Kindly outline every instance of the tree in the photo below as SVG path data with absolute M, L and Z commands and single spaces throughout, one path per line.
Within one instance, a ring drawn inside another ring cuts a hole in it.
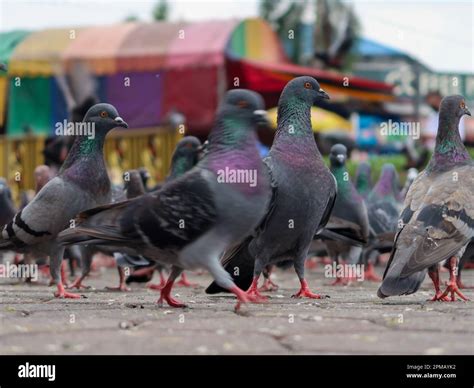
M 154 7 L 152 13 L 153 19 L 157 21 L 164 21 L 168 19 L 169 13 L 169 5 L 167 1 L 168 0 L 159 0 Z

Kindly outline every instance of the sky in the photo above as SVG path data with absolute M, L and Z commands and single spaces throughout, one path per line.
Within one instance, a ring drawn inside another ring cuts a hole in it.
M 350 0 L 358 16 L 362 26 L 362 36 L 369 38 L 402 50 L 417 58 L 435 71 L 474 72 L 474 0 L 387 0 Z M 0 32 L 15 29 L 38 29 L 52 27 L 84 26 L 116 23 L 122 21 L 128 16 L 133 15 L 144 21 L 151 21 L 151 11 L 155 3 L 153 0 L 0 0 Z M 170 20 L 188 20 L 186 21 L 253 17 L 257 16 L 259 0 L 176 0 L 170 2 L 171 9 Z

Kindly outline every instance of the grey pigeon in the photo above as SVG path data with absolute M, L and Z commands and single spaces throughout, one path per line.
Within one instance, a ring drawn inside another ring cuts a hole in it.
M 14 219 L 4 227 L 0 241 L 0 250 L 13 250 L 23 252 L 31 252 L 36 255 L 47 254 L 50 258 L 50 268 L 52 277 L 57 284 L 56 297 L 76 298 L 80 296 L 65 291 L 60 276 L 60 268 L 63 257 L 64 248 L 57 243 L 57 234 L 69 225 L 78 213 L 104 203 L 110 202 L 110 182 L 106 171 L 103 153 L 103 148 L 106 134 L 115 127 L 127 127 L 126 123 L 120 118 L 117 111 L 111 104 L 98 104 L 89 109 L 84 118 L 84 123 L 93 127 L 95 131 L 94 137 L 77 135 L 73 146 L 58 175 L 47 183 L 27 206 L 15 215 Z
M 389 261 L 386 268 L 383 281 L 378 291 L 378 296 L 384 298 L 389 296 L 411 294 L 418 290 L 428 270 L 434 284 L 435 294 L 432 300 L 441 301 L 449 300 L 449 293 L 453 302 L 457 295 L 464 300 L 468 300 L 458 289 L 456 281 L 457 263 L 474 235 L 474 163 L 461 140 L 458 127 L 460 118 L 465 114 L 470 115 L 462 95 L 447 96 L 441 101 L 435 149 L 427 168 L 418 176 L 409 189 L 400 218 L 400 226 Z M 449 260 L 450 279 L 446 291 L 440 292 L 438 265 L 443 260 Z
M 397 229 L 398 216 L 401 210 L 401 204 L 398 200 L 400 192 L 398 174 L 393 164 L 383 164 L 380 176 L 374 187 L 366 198 L 370 229 L 370 240 L 368 245 L 364 250 L 364 258 L 365 272 L 364 279 L 378 282 L 382 279 L 374 272 L 374 265 L 378 257 L 382 253 L 387 253 L 391 251 Z
M 271 202 L 265 218 L 257 230 L 244 241 L 227 252 L 222 261 L 225 267 L 240 287 L 248 288 L 247 294 L 262 300 L 266 298 L 258 292 L 258 282 L 260 275 L 267 265 L 291 259 L 302 287 L 293 297 L 321 298 L 321 296 L 310 291 L 304 275 L 304 263 L 314 235 L 328 220 L 336 196 L 336 185 L 333 177 L 326 166 L 316 144 L 311 124 L 311 106 L 321 99 L 329 98 L 314 78 L 304 76 L 293 79 L 286 85 L 279 99 L 277 131 L 269 155 L 264 160 L 272 179 L 273 193 Z M 211 294 L 224 291 L 219 284 L 213 283 L 205 291 Z
M 351 180 L 346 166 L 347 156 L 347 150 L 345 146 L 341 144 L 336 144 L 331 149 L 329 157 L 330 161 L 330 169 L 337 182 L 337 196 L 333 211 L 324 231 L 323 236 L 328 231 L 334 233 L 342 238 L 342 242 L 338 239 L 334 240 L 330 239 L 326 241 L 327 250 L 330 257 L 338 264 L 340 259 L 345 259 L 345 264 L 356 265 L 361 258 L 362 250 L 362 246 L 368 242 L 369 234 L 369 223 L 367 209 L 364 199 L 359 194 Z M 347 275 L 336 279 L 333 285 L 346 284 L 348 280 Z
M 202 149 L 202 145 L 199 139 L 193 136 L 185 136 L 177 144 L 171 159 L 170 171 L 164 183 L 169 182 L 181 176 L 192 168 L 198 163 Z M 126 280 L 127 284 L 134 282 L 147 282 L 151 280 L 155 269 L 158 271 L 160 278 L 160 283 L 156 284 L 147 284 L 150 289 L 161 290 L 166 283 L 163 272 L 166 268 L 166 266 L 147 259 L 142 256 L 133 256 L 120 254 L 120 258 L 124 259 L 128 257 L 133 259 L 133 267 L 134 271 Z M 184 271 L 180 280 L 176 282 L 176 285 L 180 285 L 188 287 L 194 285 L 187 280 Z M 140 169 L 139 171 L 142 178 L 142 182 L 146 182 L 148 174 L 146 170 Z
M 160 304 L 165 300 L 170 306 L 179 307 L 185 306 L 170 295 L 175 278 L 185 269 L 206 268 L 221 286 L 235 293 L 240 303 L 251 299 L 237 287 L 219 263 L 220 256 L 227 247 L 240 241 L 254 229 L 263 217 L 270 198 L 270 182 L 258 152 L 256 127 L 263 108 L 263 99 L 257 93 L 240 89 L 228 91 L 218 110 L 214 127 L 209 135 L 209 152 L 195 167 L 179 178 L 168 183 L 160 190 L 134 199 L 90 210 L 79 215 L 79 226 L 65 231 L 61 234 L 61 242 L 68 244 L 78 243 L 111 246 L 126 253 L 137 254 L 174 266 L 166 285 L 161 291 Z
M 16 212 L 12 197 L 11 191 L 8 185 L 6 180 L 4 178 L 0 178 L 0 227 L 2 227 L 12 220 Z
M 367 162 L 361 162 L 358 166 L 355 179 L 355 185 L 358 192 L 363 198 L 367 197 L 372 189 L 372 185 L 371 170 L 370 164 Z

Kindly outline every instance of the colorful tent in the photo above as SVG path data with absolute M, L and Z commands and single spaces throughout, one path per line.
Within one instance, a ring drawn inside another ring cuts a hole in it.
M 7 131 L 9 135 L 21 135 L 27 132 L 50 134 L 54 132 L 54 124 L 66 117 L 66 105 L 54 75 L 61 71 L 63 65 L 61 55 L 66 48 L 80 36 L 82 29 L 68 28 L 70 29 L 48 29 L 32 33 L 18 44 L 11 55 L 8 73 L 10 77 Z
M 218 103 L 226 90 L 235 87 L 247 87 L 262 93 L 268 106 L 274 106 L 285 83 L 295 76 L 303 74 L 315 76 L 335 100 L 352 98 L 374 101 L 384 101 L 392 98 L 391 87 L 385 84 L 348 76 L 348 86 L 344 75 L 295 65 L 289 61 L 277 36 L 264 20 L 256 19 L 199 22 L 193 23 L 128 23 L 87 28 L 82 30 L 70 29 L 43 30 L 29 35 L 13 52 L 10 76 L 22 75 L 22 88 L 10 89 L 8 129 L 8 134 L 19 134 L 29 128 L 35 132 L 52 133 L 53 124 L 66 118 L 65 103 L 54 76 L 56 72 L 73 71 L 75 63 L 85 64 L 97 79 L 97 93 L 100 99 L 116 105 L 122 116 L 126 118 L 132 128 L 152 127 L 164 123 L 170 110 L 177 110 L 184 114 L 191 132 L 205 134 L 211 126 Z
M 13 51 L 18 44 L 31 33 L 27 31 L 17 30 L 19 31 L 15 31 L 0 33 L 0 62 L 4 63 L 8 65 Z M 4 127 L 5 113 L 6 101 L 8 80 L 4 72 L 0 72 L 0 127 Z

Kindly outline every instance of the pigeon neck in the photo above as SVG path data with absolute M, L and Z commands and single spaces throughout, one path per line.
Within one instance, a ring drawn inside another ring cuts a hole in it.
M 280 138 L 288 138 L 293 139 L 296 137 L 306 137 L 313 136 L 311 121 L 311 107 L 306 104 L 299 99 L 292 97 L 294 98 L 289 98 L 283 103 L 280 101 L 278 108 L 278 124 L 275 139 L 276 140 Z
M 389 174 L 385 174 L 380 178 L 376 185 L 374 189 L 374 192 L 378 194 L 380 196 L 394 196 L 395 194 L 394 180 L 393 179 Z
M 318 148 L 314 139 L 311 122 L 311 107 L 300 100 L 296 98 L 287 98 L 284 103 L 280 102 L 278 109 L 278 123 L 276 132 L 272 147 L 272 150 L 278 150 L 284 153 L 294 155 L 300 155 L 306 158 L 321 158 Z
M 429 168 L 448 166 L 457 164 L 461 164 L 471 159 L 469 154 L 461 140 L 458 127 L 460 119 L 447 114 L 442 114 L 445 112 L 440 112 L 439 122 L 435 148 L 433 156 L 430 162 Z
M 217 119 L 215 127 L 209 136 L 209 151 L 208 156 L 224 153 L 234 150 L 239 150 L 244 151 L 249 148 L 250 145 L 256 145 L 256 133 L 251 129 L 252 124 L 246 119 L 231 117 L 221 117 Z
M 189 158 L 185 156 L 186 157 L 179 157 L 172 161 L 171 171 L 167 179 L 168 180 L 172 180 L 177 178 L 185 173 L 193 167 L 195 163 Z
M 356 180 L 357 182 L 357 188 L 359 192 L 363 193 L 367 193 L 369 190 L 371 185 L 370 184 L 370 179 L 368 175 L 368 173 L 364 172 L 359 174 Z
M 343 166 L 331 166 L 331 169 L 330 169 L 332 173 L 336 179 L 338 187 L 338 194 L 340 194 L 344 195 L 344 194 L 349 192 L 350 184 L 350 179 L 349 174 L 345 165 L 341 165 Z
M 94 156 L 98 155 L 102 156 L 105 139 L 104 135 L 97 134 L 94 138 L 90 138 L 86 136 L 77 136 L 73 144 L 67 157 L 62 166 L 61 171 L 68 169 L 70 167 L 76 163 L 84 159 L 89 159 Z
M 110 192 L 110 180 L 107 174 L 104 158 L 103 150 L 105 139 L 105 134 L 101 135 L 98 133 L 94 139 L 90 139 L 84 136 L 76 137 L 72 147 L 67 157 L 60 170 L 59 174 L 66 179 L 76 183 L 84 190 L 88 190 L 98 195 L 104 195 Z

